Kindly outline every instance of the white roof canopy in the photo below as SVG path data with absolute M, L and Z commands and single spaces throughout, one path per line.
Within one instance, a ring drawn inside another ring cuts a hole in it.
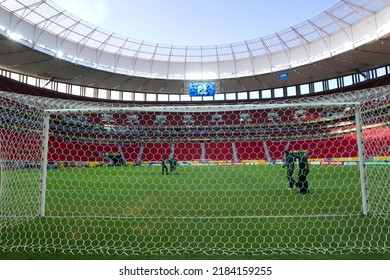
M 243 91 L 266 86 L 267 81 L 252 80 L 250 85 L 246 86 L 244 78 L 256 77 L 312 64 L 341 54 L 386 37 L 390 34 L 390 0 L 342 0 L 315 16 L 296 25 L 270 35 L 241 42 L 209 46 L 191 46 L 169 45 L 136 40 L 105 30 L 82 19 L 68 12 L 51 0 L 1 0 L 0 5 L 0 34 L 16 40 L 27 47 L 70 63 L 120 75 L 149 79 L 182 81 L 203 80 L 233 80 L 241 79 L 232 90 L 237 90 L 237 84 Z M 156 92 L 177 91 L 160 84 Z M 222 90 L 229 91 L 230 87 L 227 81 Z M 80 84 L 74 76 L 67 79 Z M 312 76 L 306 73 L 298 73 L 303 76 Z M 53 70 L 48 76 L 57 74 Z
M 12 32 L 16 32 L 32 41 L 32 46 L 40 45 L 65 55 L 65 59 L 81 60 L 91 64 L 109 68 L 115 71 L 126 71 L 131 75 L 161 78 L 188 79 L 217 79 L 258 74 L 282 68 L 289 68 L 297 64 L 309 63 L 315 59 L 332 55 L 335 51 L 355 47 L 359 40 L 364 40 L 366 35 L 376 35 L 376 31 L 389 22 L 380 16 L 378 21 L 376 15 L 389 5 L 390 1 L 379 0 L 361 1 L 351 0 L 339 1 L 327 10 L 297 25 L 267 36 L 242 42 L 210 46 L 188 46 L 164 45 L 156 43 L 138 41 L 102 29 L 71 14 L 52 1 L 30 0 L 17 1 L 13 0 L 1 1 L 1 6 L 10 13 L 6 16 L 11 20 L 5 20 L 11 24 L 5 27 Z

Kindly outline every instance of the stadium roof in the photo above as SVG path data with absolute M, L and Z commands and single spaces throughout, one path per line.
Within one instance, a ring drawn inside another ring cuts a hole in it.
M 185 81 L 219 80 L 221 92 L 235 92 L 256 90 L 308 83 L 364 71 L 372 68 L 390 64 L 390 0 L 342 0 L 315 16 L 296 25 L 270 35 L 242 42 L 209 46 L 181 46 L 139 41 L 102 29 L 68 12 L 51 0 L 1 0 L 0 5 L 0 68 L 33 76 L 84 86 L 95 87 L 135 92 L 180 93 L 185 91 Z M 277 79 L 280 73 L 288 73 L 288 79 L 284 80 Z

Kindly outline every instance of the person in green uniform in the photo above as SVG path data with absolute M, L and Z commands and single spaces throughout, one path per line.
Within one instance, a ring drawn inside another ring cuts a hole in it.
M 178 174 L 177 171 L 177 161 L 176 159 L 172 157 L 172 158 L 169 159 L 170 171 L 171 174 Z
M 162 171 L 162 175 L 168 175 L 168 169 L 166 159 L 166 157 L 163 157 L 161 161 Z
M 305 151 L 301 151 L 297 153 L 296 158 L 298 161 L 298 174 L 297 183 L 296 183 L 299 190 L 299 193 L 304 195 L 309 193 L 309 188 L 307 178 L 310 172 L 308 159 Z
M 284 163 L 282 167 L 284 168 L 285 167 L 287 168 L 286 173 L 287 179 L 289 184 L 289 188 L 292 189 L 293 189 L 296 184 L 296 182 L 293 178 L 294 168 L 294 163 L 295 159 L 294 152 L 289 150 L 286 150 L 284 153 Z

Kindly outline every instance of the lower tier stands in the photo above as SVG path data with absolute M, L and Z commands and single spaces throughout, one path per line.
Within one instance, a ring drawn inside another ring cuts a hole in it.
M 358 148 L 356 132 L 326 138 L 270 140 L 264 141 L 225 141 L 189 142 L 165 142 L 125 143 L 109 142 L 105 140 L 84 141 L 70 140 L 50 135 L 48 146 L 48 162 L 110 162 L 109 154 L 119 155 L 126 162 L 159 162 L 163 156 L 168 158 L 173 156 L 179 161 L 231 161 L 235 162 L 253 160 L 262 160 L 270 162 L 282 160 L 285 149 L 306 151 L 309 158 L 314 159 L 334 160 L 340 158 L 358 158 Z M 42 144 L 41 135 L 25 132 L 0 129 L 1 153 L 1 161 L 22 161 L 39 162 L 41 158 Z M 380 127 L 363 131 L 365 154 L 367 158 L 373 157 L 390 156 L 390 127 Z
M 283 154 L 286 149 L 297 151 L 302 150 L 306 151 L 309 158 L 316 159 L 332 160 L 336 158 L 354 158 L 358 157 L 358 149 L 357 136 L 353 133 L 326 138 L 304 139 L 298 139 L 291 140 L 287 139 L 275 141 L 270 140 L 264 141 L 233 141 L 183 142 L 161 143 L 157 142 L 135 143 L 114 143 L 94 141 L 95 142 L 88 142 L 66 141 L 60 138 L 50 137 L 48 161 L 108 161 L 104 155 L 108 153 L 119 154 L 128 162 L 138 162 L 142 161 L 153 162 L 157 162 L 164 156 L 168 158 L 173 156 L 179 161 L 235 161 L 262 160 L 270 162 L 283 159 Z M 390 156 L 390 129 L 386 128 L 369 130 L 362 133 L 365 140 L 365 153 L 368 157 L 383 156 Z

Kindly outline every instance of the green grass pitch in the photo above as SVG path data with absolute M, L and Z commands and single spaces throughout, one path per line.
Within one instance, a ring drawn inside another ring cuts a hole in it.
M 386 216 L 366 216 L 362 214 L 362 202 L 358 166 L 326 166 L 312 165 L 309 180 L 310 195 L 303 196 L 288 188 L 285 170 L 279 165 L 246 165 L 242 166 L 181 166 L 178 170 L 180 174 L 162 175 L 159 166 L 137 166 L 54 169 L 48 171 L 45 210 L 45 217 L 38 217 L 39 195 L 36 189 L 26 189 L 24 193 L 32 192 L 30 196 L 16 198 L 10 193 L 23 191 L 23 185 L 8 180 L 7 190 L 3 190 L 2 204 L 3 210 L 16 203 L 28 205 L 28 210 L 20 214 L 28 217 L 9 226 L 0 228 L 0 248 L 3 248 L 0 258 L 12 258 L 24 251 L 43 251 L 48 259 L 50 255 L 62 258 L 79 253 L 95 258 L 112 258 L 112 255 L 139 258 L 179 256 L 183 258 L 222 258 L 253 258 L 282 256 L 290 258 L 305 255 L 321 255 L 331 257 L 346 254 L 354 258 L 374 254 L 374 258 L 388 258 L 390 245 L 388 237 L 390 222 Z M 39 182 L 39 171 L 7 171 L 3 177 L 4 181 L 16 173 L 21 178 L 25 177 Z M 384 192 L 385 200 L 390 199 L 389 192 Z M 388 172 L 389 166 L 379 167 Z

